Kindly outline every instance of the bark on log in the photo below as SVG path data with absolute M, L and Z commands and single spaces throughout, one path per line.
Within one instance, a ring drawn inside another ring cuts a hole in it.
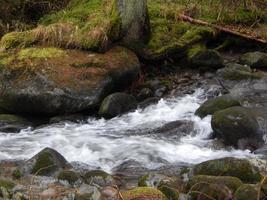
M 181 20 L 189 22 L 193 24 L 201 25 L 204 26 L 208 26 L 216 29 L 223 32 L 233 35 L 237 36 L 251 40 L 265 44 L 267 44 L 267 40 L 262 39 L 253 37 L 249 35 L 244 34 L 237 31 L 231 30 L 225 27 L 219 25 L 213 24 L 210 23 L 202 20 L 195 19 L 186 15 L 182 14 L 180 14 L 179 17 Z

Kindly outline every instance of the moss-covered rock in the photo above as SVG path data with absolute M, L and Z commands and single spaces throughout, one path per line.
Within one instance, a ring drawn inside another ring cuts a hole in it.
M 217 75 L 221 78 L 225 80 L 235 81 L 248 80 L 260 79 L 261 78 L 265 75 L 264 74 L 260 72 L 252 72 L 251 68 L 248 66 L 241 65 L 236 63 L 228 63 L 225 68 L 220 69 L 217 71 Z
M 140 187 L 124 192 L 122 192 L 122 196 L 124 200 L 153 200 L 167 200 L 166 196 L 160 191 L 156 189 L 148 187 Z
M 206 117 L 207 115 L 211 115 L 220 110 L 235 106 L 241 106 L 240 102 L 235 98 L 228 94 L 229 95 L 225 95 L 217 97 L 213 99 L 208 100 L 201 105 L 197 110 L 195 113 L 198 116 L 202 118 Z
M 230 158 L 221 158 L 223 159 L 219 159 L 207 161 L 194 166 L 193 171 L 194 175 L 201 175 L 222 176 L 231 176 L 236 177 L 245 182 L 250 183 L 254 183 L 259 182 L 262 178 L 261 174 L 260 173 L 257 168 L 252 165 L 249 161 L 244 159 Z
M 267 53 L 261 52 L 250 52 L 245 54 L 240 57 L 240 63 L 247 65 L 253 68 L 266 68 L 267 66 Z
M 189 57 L 189 61 L 192 67 L 200 67 L 206 69 L 211 69 L 215 70 L 224 66 L 224 62 L 222 56 L 215 50 L 195 50 L 197 52 L 191 52 L 194 50 L 192 50 L 188 52 L 190 53 Z
M 67 162 L 63 156 L 56 151 L 50 148 L 45 148 L 37 154 L 30 159 L 23 163 L 21 167 L 20 168 L 21 173 L 24 175 L 31 174 L 45 176 L 52 176 L 56 174 L 61 170 L 63 170 L 66 166 L 67 168 Z
M 111 175 L 101 170 L 94 170 L 86 172 L 84 176 L 83 176 L 85 183 L 90 184 L 94 183 L 94 184 L 102 187 L 107 186 L 113 185 L 115 182 L 115 181 Z
M 242 185 L 242 181 L 239 179 L 235 177 L 225 176 L 215 176 L 197 175 L 199 176 L 195 176 L 190 179 L 187 186 L 188 194 L 192 199 L 200 199 L 207 200 L 211 198 L 218 200 L 222 200 L 227 198 L 233 196 L 234 192 Z
M 216 112 L 212 117 L 211 125 L 216 137 L 222 138 L 226 144 L 237 146 L 241 148 L 251 148 L 253 149 L 258 148 L 263 145 L 263 136 L 264 132 L 262 128 L 261 119 L 266 119 L 267 115 L 265 109 L 249 108 L 245 108 L 237 106 L 229 108 Z M 245 142 L 247 144 L 241 144 Z
M 64 180 L 67 181 L 71 184 L 73 184 L 79 180 L 79 174 L 73 171 L 63 170 L 65 171 L 61 171 L 58 175 L 58 179 L 60 180 Z
M 25 118 L 20 116 L 7 114 L 0 114 L 0 131 L 3 132 L 18 132 L 23 129 L 25 129 L 34 125 Z
M 177 189 L 170 187 L 166 185 L 161 185 L 161 186 L 157 188 L 170 200 L 178 200 L 179 198 L 179 191 Z
M 115 47 L 104 54 L 100 54 L 90 53 L 78 50 L 67 50 L 51 47 L 35 47 L 33 48 L 27 48 L 7 53 L 3 53 L 0 57 L 1 72 L 0 77 L 1 82 L 0 93 L 0 108 L 13 113 L 25 113 L 44 114 L 48 115 L 78 112 L 85 110 L 95 109 L 107 95 L 117 90 L 122 89 L 130 85 L 139 78 L 140 70 L 139 60 L 133 52 L 122 47 Z
M 245 185 L 240 186 L 236 191 L 234 194 L 234 200 L 256 200 L 258 199 L 258 195 L 260 195 L 259 198 L 260 199 L 262 199 L 264 197 L 263 193 L 259 192 L 261 193 L 258 194 L 259 186 L 257 185 L 243 184 Z
M 137 108 L 137 103 L 136 99 L 132 96 L 128 94 L 124 93 L 115 93 L 106 97 L 103 101 L 98 112 L 99 116 L 107 118 L 112 118 L 125 113 L 129 111 Z

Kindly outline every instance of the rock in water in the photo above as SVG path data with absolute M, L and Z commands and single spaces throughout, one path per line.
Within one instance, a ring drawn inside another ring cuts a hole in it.
M 68 162 L 66 160 L 63 156 L 53 149 L 49 148 L 45 148 L 37 154 L 23 164 L 20 168 L 20 170 L 23 175 L 32 174 L 46 176 L 52 176 L 56 174 L 61 170 L 68 166 Z
M 43 115 L 51 115 L 69 113 L 74 113 L 86 110 L 95 109 L 108 94 L 128 86 L 139 77 L 140 69 L 139 61 L 136 55 L 132 52 L 122 47 L 115 47 L 104 54 L 92 53 L 76 50 L 66 50 L 55 48 L 47 48 L 39 47 L 37 48 L 28 48 L 6 53 L 0 63 L 1 67 L 0 82 L 0 108 L 11 113 L 23 113 Z
M 259 52 L 250 52 L 245 54 L 240 57 L 240 63 L 245 64 L 253 68 L 263 68 L 267 67 L 267 53 Z
M 215 112 L 231 107 L 236 106 L 240 106 L 240 102 L 235 98 L 234 99 L 231 95 L 227 94 L 228 95 L 223 95 L 206 101 L 205 103 L 200 106 L 195 113 L 198 116 L 202 118 L 206 117 L 208 115 L 214 114 Z
M 129 44 L 127 45 L 132 45 L 136 42 L 140 42 L 144 41 L 148 38 L 150 31 L 150 25 L 148 13 L 147 2 L 146 0 L 114 0 L 113 14 L 118 15 L 119 15 L 119 21 L 120 37 L 123 38 L 124 43 Z
M 101 105 L 99 112 L 99 114 L 101 117 L 108 118 L 112 118 L 122 114 L 131 110 L 137 108 L 137 103 L 136 99 L 132 96 L 128 94 L 124 93 L 114 93 L 105 98 Z
M 266 126 L 267 112 L 265 108 L 245 108 L 237 106 L 216 112 L 212 117 L 211 125 L 216 137 L 222 138 L 226 144 L 236 146 L 242 149 L 246 149 L 249 148 L 253 150 L 257 149 L 264 144 L 263 137 L 266 133 Z

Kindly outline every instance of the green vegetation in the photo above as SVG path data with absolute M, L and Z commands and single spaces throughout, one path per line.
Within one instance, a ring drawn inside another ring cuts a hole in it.
M 141 200 L 149 199 L 160 200 L 167 200 L 166 196 L 160 191 L 156 189 L 148 187 L 140 187 L 133 189 L 122 193 L 123 199 L 128 200 L 140 199 Z
M 39 58 L 37 59 L 46 58 L 52 58 L 61 57 L 65 55 L 66 55 L 65 51 L 61 50 L 62 49 L 52 48 L 25 48 L 27 49 L 23 49 L 17 54 L 17 58 L 20 60 L 34 58 Z

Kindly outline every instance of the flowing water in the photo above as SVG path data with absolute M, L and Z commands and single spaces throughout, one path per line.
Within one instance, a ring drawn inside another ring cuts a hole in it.
M 213 141 L 209 137 L 212 131 L 210 123 L 211 117 L 209 116 L 202 120 L 194 115 L 194 112 L 205 99 L 206 92 L 201 89 L 197 89 L 194 94 L 181 97 L 165 99 L 160 100 L 157 105 L 152 105 L 142 110 L 140 109 L 116 118 L 109 120 L 89 118 L 86 123 L 61 123 L 48 125 L 34 130 L 28 129 L 15 134 L 0 133 L 0 159 L 25 159 L 29 158 L 45 147 L 51 147 L 58 151 L 70 161 L 77 161 L 109 171 L 113 168 L 128 160 L 140 162 L 144 167 L 152 169 L 163 165 L 183 163 L 192 164 L 199 163 L 206 160 L 228 156 L 241 157 L 247 157 L 252 156 L 249 151 L 233 150 L 229 150 L 214 148 Z M 171 137 L 154 134 L 151 130 L 176 120 L 186 120 L 193 121 L 194 127 L 190 134 L 176 139 Z

